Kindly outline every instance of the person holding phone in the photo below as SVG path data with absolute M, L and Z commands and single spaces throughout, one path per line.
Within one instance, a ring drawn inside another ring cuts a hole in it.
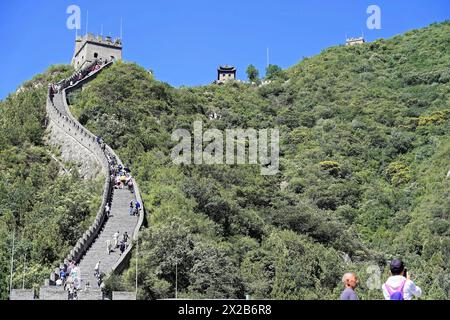
M 399 259 L 395 259 L 391 261 L 390 268 L 392 276 L 390 276 L 386 282 L 382 287 L 383 293 L 385 300 L 410 300 L 414 297 L 418 298 L 422 295 L 422 291 L 420 287 L 416 286 L 414 282 L 410 279 L 410 275 L 408 274 L 403 262 Z

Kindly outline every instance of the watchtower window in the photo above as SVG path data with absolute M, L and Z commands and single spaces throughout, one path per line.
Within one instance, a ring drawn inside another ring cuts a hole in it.
M 94 54 L 94 58 L 98 58 L 98 53 L 95 52 Z

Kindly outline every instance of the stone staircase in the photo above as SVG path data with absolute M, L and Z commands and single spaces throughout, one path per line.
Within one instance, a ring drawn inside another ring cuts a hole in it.
M 131 200 L 135 201 L 134 195 L 126 188 L 122 189 L 115 189 L 113 192 L 113 198 L 111 208 L 111 215 L 106 221 L 100 233 L 79 263 L 81 273 L 82 289 L 88 281 L 91 288 L 97 288 L 97 281 L 94 275 L 94 269 L 96 264 L 100 259 L 100 272 L 107 274 L 111 272 L 114 265 L 119 259 L 121 254 L 118 248 L 109 254 L 107 252 L 106 240 L 110 240 L 113 247 L 113 236 L 115 232 L 119 231 L 119 242 L 122 238 L 122 236 L 125 231 L 131 236 L 137 223 L 138 217 L 129 215 L 129 204 Z M 130 243 L 131 239 L 127 241 Z
M 133 240 L 137 239 L 139 229 L 143 225 L 145 217 L 145 210 L 137 182 L 133 178 L 134 193 L 129 192 L 128 188 L 120 189 L 113 189 L 110 177 L 110 167 L 113 163 L 122 164 L 119 158 L 109 146 L 102 147 L 96 140 L 96 136 L 83 127 L 70 113 L 67 103 L 66 91 L 80 88 L 94 78 L 102 69 L 111 65 L 110 63 L 101 67 L 101 69 L 93 72 L 86 72 L 83 80 L 73 81 L 79 77 L 75 73 L 71 78 L 63 80 L 59 85 L 59 90 L 52 95 L 53 89 L 49 87 L 49 94 L 47 98 L 47 110 L 50 135 L 68 137 L 58 141 L 66 141 L 75 145 L 74 149 L 82 150 L 86 153 L 77 159 L 81 165 L 89 160 L 97 162 L 105 176 L 105 181 L 102 202 L 94 222 L 78 241 L 67 257 L 65 261 L 74 260 L 79 268 L 81 275 L 81 289 L 78 293 L 78 300 L 99 300 L 103 298 L 102 293 L 97 284 L 97 280 L 94 276 L 94 267 L 100 259 L 100 272 L 108 276 L 114 272 L 119 273 L 125 268 L 133 247 Z M 44 300 L 68 300 L 68 292 L 62 288 L 54 285 L 57 276 L 57 272 L 50 274 L 50 279 L 45 281 L 45 285 L 40 288 L 39 299 Z M 118 248 L 113 248 L 114 251 L 108 254 L 106 242 L 108 238 L 114 245 L 113 234 L 119 230 L 119 242 L 126 231 L 129 235 L 128 246 L 122 256 Z M 129 204 L 131 200 L 141 202 L 141 208 L 139 216 L 129 216 Z M 20 300 L 33 297 L 33 292 L 14 290 L 10 298 Z M 136 299 L 136 294 L 132 292 L 115 292 L 115 300 L 131 300 Z M 104 208 L 107 202 L 111 202 L 111 215 L 107 217 Z M 85 285 L 89 282 L 90 289 L 85 290 Z

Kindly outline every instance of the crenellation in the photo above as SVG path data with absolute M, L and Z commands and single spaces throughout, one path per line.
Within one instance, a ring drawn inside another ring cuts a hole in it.
M 77 37 L 75 43 L 75 51 L 72 60 L 72 65 L 76 70 L 80 70 L 85 66 L 97 60 L 105 63 L 110 61 L 121 60 L 122 58 L 122 42 L 120 38 L 113 39 L 112 37 L 108 36 L 104 37 L 101 35 L 96 35 L 89 33 L 85 35 Z

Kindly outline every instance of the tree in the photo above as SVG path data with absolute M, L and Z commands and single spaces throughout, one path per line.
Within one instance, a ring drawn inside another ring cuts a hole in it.
M 193 258 L 193 264 L 189 272 L 189 277 L 190 285 L 188 289 L 191 296 L 202 296 L 206 298 L 219 298 L 226 299 L 242 297 L 243 293 L 239 285 L 240 281 L 237 268 L 230 259 L 230 254 L 229 250 L 214 242 L 205 240 L 197 243 L 193 249 L 191 254 Z
M 259 78 L 259 72 L 257 68 L 254 65 L 250 64 L 247 68 L 246 72 L 247 74 L 248 79 L 250 82 L 254 82 L 254 83 L 258 82 Z
M 266 74 L 265 78 L 271 80 L 272 80 L 279 77 L 283 75 L 283 70 L 278 65 L 274 65 L 270 64 L 266 67 Z

